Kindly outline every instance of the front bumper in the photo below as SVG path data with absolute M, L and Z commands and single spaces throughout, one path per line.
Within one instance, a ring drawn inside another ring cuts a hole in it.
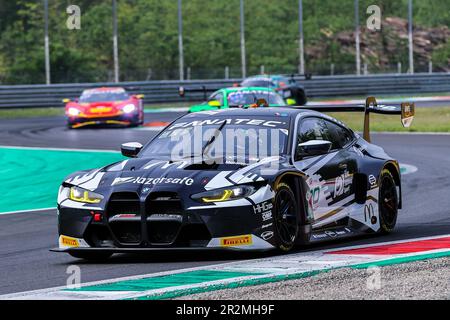
M 227 252 L 231 251 L 236 252 L 242 252 L 242 250 L 235 248 L 210 248 L 206 247 L 200 248 L 190 247 L 168 248 L 96 248 L 88 247 L 86 248 L 56 248 L 50 249 L 51 252 L 60 253 L 100 253 L 123 254 L 135 254 L 158 253 L 163 253 L 168 252 L 172 253 L 183 252 Z M 274 248 L 263 248 L 261 249 L 254 249 L 254 251 L 263 252 L 270 251 Z
M 256 213 L 252 205 L 232 207 L 186 209 L 177 205 L 152 203 L 136 199 L 134 203 L 127 204 L 116 201 L 111 201 L 104 211 L 87 210 L 78 208 L 59 207 L 59 223 L 60 245 L 58 251 L 64 252 L 94 250 L 104 250 L 116 253 L 123 253 L 168 250 L 204 249 L 251 250 L 267 250 L 275 248 L 269 239 L 263 239 L 262 235 L 273 234 L 271 221 L 267 221 L 267 215 Z M 101 221 L 95 221 L 94 214 L 101 215 Z M 122 208 L 127 214 L 116 214 Z
M 68 117 L 68 125 L 75 129 L 75 128 L 79 128 L 89 126 L 101 126 L 105 125 L 127 126 L 135 124 L 140 124 L 141 120 L 138 113 L 134 113 L 130 114 L 124 114 L 112 116 L 80 117 Z

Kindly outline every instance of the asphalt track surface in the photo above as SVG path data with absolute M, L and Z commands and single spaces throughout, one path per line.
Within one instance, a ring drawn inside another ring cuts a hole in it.
M 76 264 L 81 268 L 81 281 L 85 282 L 194 267 L 245 259 L 250 259 L 262 256 L 258 254 L 245 254 L 209 252 L 160 253 L 149 255 L 116 255 L 109 262 L 101 264 L 72 259 L 69 255 L 48 252 L 57 245 L 57 222 L 55 210 L 21 213 L 0 216 L 0 294 L 4 294 L 66 285 L 67 276 L 66 271 L 69 266 Z M 418 167 L 419 171 L 403 178 L 404 209 L 400 213 L 396 231 L 388 236 L 374 236 L 323 244 L 319 248 L 327 248 L 437 235 L 450 234 L 450 179 L 447 172 L 450 167 L 450 135 L 418 135 L 374 134 L 373 142 L 384 147 L 387 152 L 402 162 Z M 133 141 L 145 143 L 158 132 L 133 129 L 92 129 L 70 130 L 66 129 L 63 117 L 48 118 L 16 119 L 0 120 L 0 145 L 9 146 L 111 150 L 118 150 L 121 143 Z M 183 114 L 171 113 L 152 114 L 146 114 L 146 121 L 170 121 Z M 298 249 L 298 251 L 318 249 L 317 246 Z

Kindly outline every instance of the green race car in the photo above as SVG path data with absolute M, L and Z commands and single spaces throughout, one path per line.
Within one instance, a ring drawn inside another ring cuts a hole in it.
M 213 93 L 207 100 L 207 101 L 199 105 L 192 106 L 189 110 L 190 113 L 238 107 L 245 108 L 256 106 L 262 101 L 269 107 L 279 107 L 289 105 L 294 105 L 295 101 L 289 99 L 285 101 L 282 96 L 272 89 L 263 87 L 234 87 L 228 88 L 221 89 Z

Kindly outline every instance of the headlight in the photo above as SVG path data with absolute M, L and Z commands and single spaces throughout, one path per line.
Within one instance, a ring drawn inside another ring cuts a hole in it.
M 247 197 L 255 192 L 255 188 L 251 186 L 238 186 L 234 187 L 227 188 L 214 190 L 192 195 L 192 199 L 206 203 L 219 202 L 235 200 Z
M 131 113 L 135 111 L 136 110 L 136 106 L 133 104 L 129 104 L 125 106 L 122 109 L 124 113 Z
M 68 114 L 71 116 L 76 116 L 80 114 L 80 110 L 79 110 L 76 108 L 72 107 L 68 109 Z
M 74 201 L 93 204 L 100 203 L 103 198 L 103 196 L 87 190 L 77 187 L 76 188 L 75 186 L 70 188 L 69 198 Z

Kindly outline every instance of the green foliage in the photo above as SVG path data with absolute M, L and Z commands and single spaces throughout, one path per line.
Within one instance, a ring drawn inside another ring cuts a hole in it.
M 84 82 L 112 80 L 113 61 L 111 0 L 50 1 L 50 39 L 52 82 Z M 177 0 L 117 0 L 118 6 L 121 80 L 170 79 L 178 78 L 178 37 Z M 240 45 L 239 0 L 183 0 L 185 65 L 192 68 L 192 77 L 223 78 L 225 66 L 230 66 L 232 76 L 240 76 Z M 249 74 L 258 73 L 262 64 L 267 72 L 295 72 L 298 65 L 298 0 L 245 0 L 247 58 Z M 44 38 L 43 1 L 29 0 L 0 0 L 0 81 L 4 83 L 44 83 Z M 336 64 L 335 73 L 354 72 L 354 50 L 345 50 L 334 40 L 339 32 L 354 30 L 354 0 L 303 0 L 304 14 L 304 28 L 307 66 L 310 71 L 328 73 L 332 63 Z M 419 26 L 450 26 L 450 4 L 448 0 L 414 0 L 414 20 Z M 360 18 L 362 27 L 367 16 L 366 9 L 369 5 L 378 4 L 382 9 L 383 17 L 392 16 L 406 18 L 408 0 L 360 0 Z M 66 9 L 69 4 L 78 4 L 82 10 L 81 30 L 68 30 L 66 26 L 67 15 Z M 449 50 L 448 45 L 433 53 L 433 59 L 442 65 L 448 63 Z M 399 51 L 391 58 L 394 65 L 399 60 L 406 65 L 405 42 L 399 42 Z M 377 58 L 370 57 L 366 60 L 373 65 L 378 63 Z

